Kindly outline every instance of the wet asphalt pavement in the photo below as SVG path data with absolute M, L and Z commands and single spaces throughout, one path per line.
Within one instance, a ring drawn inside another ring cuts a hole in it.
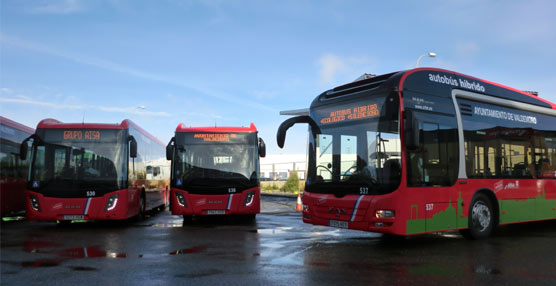
M 62 226 L 51 223 L 21 221 L 3 222 L 1 226 L 1 285 L 314 285 L 318 284 L 333 285 L 435 285 L 556 285 L 556 221 L 540 222 L 499 228 L 495 236 L 482 241 L 467 241 L 456 232 L 417 236 L 404 239 L 383 237 L 379 234 L 345 230 L 303 224 L 299 213 L 295 212 L 295 199 L 263 196 L 262 212 L 254 222 L 227 217 L 213 217 L 197 220 L 184 225 L 181 217 L 173 216 L 167 211 L 157 212 L 141 222 L 88 222 Z

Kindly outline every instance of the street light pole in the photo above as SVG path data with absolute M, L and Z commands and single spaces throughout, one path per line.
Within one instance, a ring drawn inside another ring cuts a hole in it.
M 437 54 L 433 52 L 428 52 L 430 53 L 424 54 L 420 56 L 419 57 L 416 63 L 416 69 L 419 65 L 419 63 L 422 57 L 427 56 L 432 58 L 436 57 Z
M 142 106 L 138 106 L 133 109 L 131 117 L 131 120 L 133 120 L 134 115 L 137 109 L 143 109 L 144 111 L 145 107 L 143 104 Z

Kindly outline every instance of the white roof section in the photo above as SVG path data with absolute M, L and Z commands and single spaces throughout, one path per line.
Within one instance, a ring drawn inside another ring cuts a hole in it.
M 303 108 L 305 109 L 288 110 L 284 111 L 280 111 L 280 115 L 297 116 L 305 115 L 309 115 L 309 108 Z

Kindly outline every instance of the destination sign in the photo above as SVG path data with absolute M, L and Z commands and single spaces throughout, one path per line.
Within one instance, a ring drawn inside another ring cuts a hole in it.
M 354 106 L 344 107 L 330 111 L 327 117 L 320 119 L 320 123 L 323 124 L 337 123 L 339 122 L 356 120 L 369 118 L 376 117 L 380 115 L 380 111 L 377 104 L 370 104 L 360 105 L 354 104 Z
M 238 134 L 228 133 L 197 133 L 192 137 L 195 139 L 201 140 L 205 142 L 230 142 L 230 138 L 236 138 Z
M 199 132 L 184 133 L 180 132 L 176 133 L 176 144 L 178 145 L 201 144 L 205 145 L 206 144 L 245 144 L 253 146 L 256 146 L 257 142 L 257 133 L 231 132 L 204 132 Z
M 80 131 L 82 130 L 67 130 L 63 131 L 63 139 L 66 140 L 70 140 L 74 141 L 83 140 L 97 141 L 101 139 L 101 135 L 100 131 L 94 130 Z

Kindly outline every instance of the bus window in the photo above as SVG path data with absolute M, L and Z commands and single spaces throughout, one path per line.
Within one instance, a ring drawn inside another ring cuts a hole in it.
M 416 187 L 421 186 L 449 186 L 453 185 L 457 178 L 458 155 L 457 142 L 457 132 L 455 118 L 450 116 L 445 116 L 434 114 L 417 113 L 419 122 L 420 141 L 418 150 L 408 151 L 408 158 L 407 162 L 408 170 L 408 186 Z
M 325 134 L 318 134 L 317 138 L 316 147 L 317 180 L 328 180 L 332 179 L 332 170 L 333 166 L 332 162 L 333 142 L 333 136 Z
M 346 179 L 343 177 L 351 175 L 357 169 L 357 137 L 355 136 L 341 135 L 341 171 L 342 179 Z

